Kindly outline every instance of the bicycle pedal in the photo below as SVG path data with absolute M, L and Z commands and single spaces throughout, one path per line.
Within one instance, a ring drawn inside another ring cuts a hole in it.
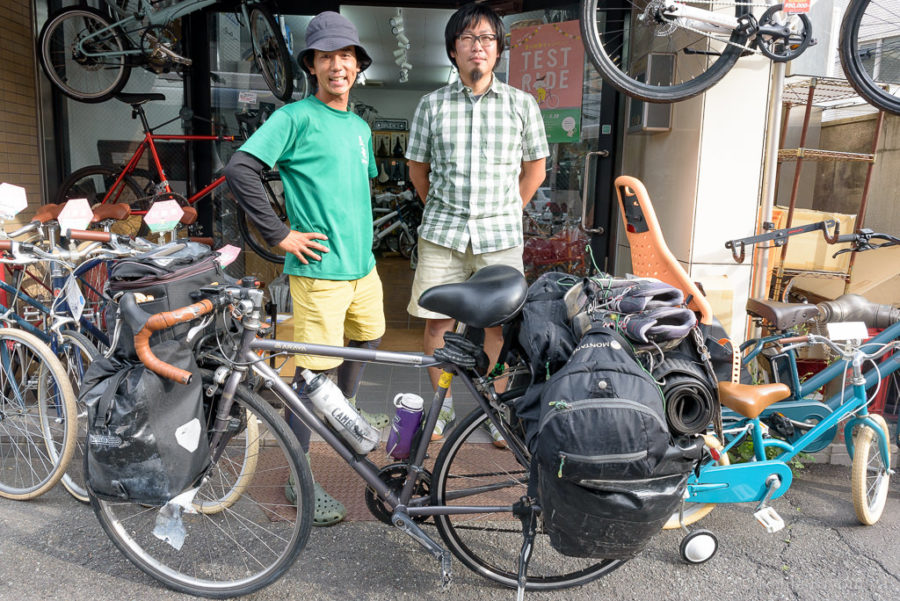
M 759 523 L 765 527 L 767 533 L 775 533 L 783 529 L 785 525 L 784 521 L 773 507 L 764 507 L 753 514 Z

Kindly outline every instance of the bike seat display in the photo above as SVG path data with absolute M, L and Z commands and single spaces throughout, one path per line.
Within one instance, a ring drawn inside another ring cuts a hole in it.
M 517 314 L 524 304 L 527 290 L 527 284 L 524 276 L 515 268 L 504 265 L 494 265 L 480 269 L 465 282 L 436 286 L 424 292 L 419 299 L 419 305 L 426 309 L 450 316 L 460 322 L 476 328 L 494 327 L 506 321 Z
M 126 93 L 122 92 L 115 95 L 115 98 L 126 104 L 133 105 L 137 105 L 144 104 L 151 101 L 163 101 L 166 99 L 164 95 L 160 93 Z
M 722 405 L 750 419 L 756 418 L 769 406 L 781 400 L 788 398 L 791 394 L 790 390 L 787 385 L 780 383 L 760 385 L 750 385 L 728 382 L 718 382 L 719 401 Z
M 778 330 L 787 330 L 793 327 L 807 322 L 819 316 L 819 311 L 816 305 L 807 304 L 787 303 L 777 301 L 749 298 L 746 307 L 747 312 L 753 316 L 761 318 Z

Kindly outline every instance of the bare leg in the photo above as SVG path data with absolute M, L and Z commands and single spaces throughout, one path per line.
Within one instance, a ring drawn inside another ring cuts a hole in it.
M 432 355 L 435 349 L 444 347 L 444 342 L 443 337 L 445 333 L 452 330 L 456 321 L 448 317 L 447 319 L 427 319 L 424 334 L 424 351 L 426 355 Z M 433 390 L 437 389 L 442 370 L 435 368 L 428 368 Z M 499 353 L 499 347 L 497 352 Z

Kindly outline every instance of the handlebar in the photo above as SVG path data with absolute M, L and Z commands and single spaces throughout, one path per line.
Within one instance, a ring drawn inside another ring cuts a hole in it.
M 125 318 L 136 332 L 134 339 L 134 347 L 138 357 L 148 369 L 161 376 L 186 385 L 190 383 L 192 378 L 191 372 L 175 367 L 157 358 L 150 348 L 150 338 L 154 332 L 166 329 L 175 325 L 196 319 L 213 311 L 217 305 L 212 300 L 206 299 L 194 304 L 174 310 L 150 315 L 139 307 L 134 297 L 134 293 L 125 293 L 119 300 L 119 304 Z
M 852 243 L 853 247 L 839 250 L 832 255 L 833 258 L 843 253 L 855 251 L 860 252 L 871 250 L 887 246 L 900 245 L 900 238 L 889 234 L 881 233 L 877 233 L 870 229 L 864 228 L 857 232 L 838 236 L 837 243 Z M 879 240 L 884 242 L 880 244 L 874 244 L 873 240 Z

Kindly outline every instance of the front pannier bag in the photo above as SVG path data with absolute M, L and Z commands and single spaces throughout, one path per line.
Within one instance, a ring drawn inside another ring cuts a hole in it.
M 550 378 L 541 392 L 541 417 L 534 445 L 535 460 L 544 528 L 555 550 L 569 556 L 616 559 L 629 558 L 641 551 L 677 508 L 681 500 L 688 474 L 699 451 L 697 442 L 686 443 L 684 449 L 673 442 L 666 423 L 661 390 L 635 357 L 628 343 L 612 329 L 598 326 L 584 335 L 566 365 Z
M 206 422 L 203 410 L 201 378 L 190 350 L 177 341 L 167 341 L 153 346 L 153 352 L 163 361 L 196 374 L 188 386 L 161 377 L 139 364 L 104 358 L 94 361 L 85 373 L 81 397 L 87 408 L 86 477 L 90 489 L 98 497 L 110 500 L 125 500 L 153 505 L 163 505 L 177 495 L 194 486 L 209 464 L 209 451 Z

